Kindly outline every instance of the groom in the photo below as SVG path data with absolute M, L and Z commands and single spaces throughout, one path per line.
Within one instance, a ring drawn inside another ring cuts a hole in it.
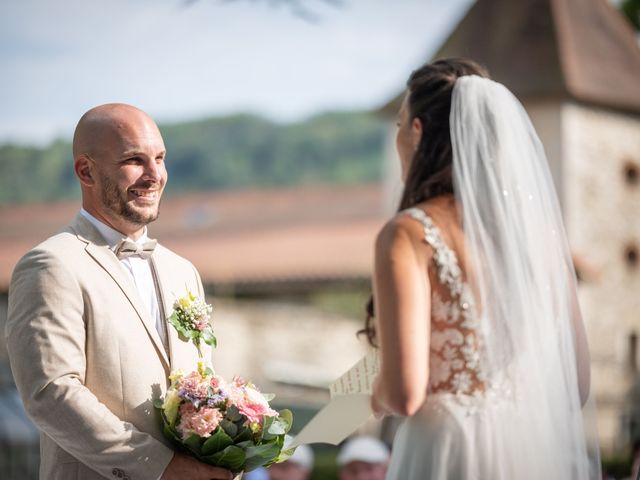
M 194 370 L 198 357 L 194 345 L 180 341 L 172 328 L 167 328 L 166 317 L 171 314 L 174 296 L 183 296 L 188 291 L 204 296 L 200 278 L 192 264 L 147 237 L 146 225 L 157 218 L 160 200 L 167 178 L 164 143 L 155 122 L 141 110 L 125 104 L 106 104 L 88 111 L 79 121 L 73 139 L 74 170 L 80 182 L 83 207 L 70 226 L 27 253 L 16 266 L 10 288 L 6 339 L 14 378 L 27 411 L 41 431 L 41 455 L 40 478 L 50 480 L 128 479 L 132 480 L 185 479 L 231 479 L 231 472 L 203 464 L 190 457 L 173 451 L 163 437 L 152 401 L 164 394 L 171 369 Z

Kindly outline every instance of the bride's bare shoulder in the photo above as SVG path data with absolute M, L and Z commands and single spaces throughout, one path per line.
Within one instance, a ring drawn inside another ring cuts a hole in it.
M 423 244 L 424 236 L 424 225 L 419 219 L 411 215 L 405 210 L 399 212 L 386 223 L 380 231 L 377 238 L 376 245 L 383 247 L 388 247 L 392 245 L 408 241 L 414 245 Z M 421 210 L 431 221 L 434 226 L 448 229 L 449 225 L 457 223 L 457 210 L 455 200 L 452 195 L 442 195 L 417 204 L 412 208 Z
M 376 252 L 399 252 L 408 249 L 414 249 L 419 245 L 423 243 L 424 237 L 424 228 L 420 222 L 405 212 L 399 212 L 386 223 L 379 232 L 376 239 Z

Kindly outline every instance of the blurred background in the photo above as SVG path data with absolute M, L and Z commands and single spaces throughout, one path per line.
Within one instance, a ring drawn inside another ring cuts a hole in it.
M 129 102 L 147 111 L 159 124 L 168 150 L 169 180 L 158 221 L 150 226 L 150 234 L 197 265 L 214 308 L 213 321 L 219 342 L 215 368 L 225 376 L 240 374 L 276 395 L 276 404 L 294 409 L 297 430 L 328 400 L 327 386 L 364 354 L 367 345 L 355 335 L 364 322 L 364 306 L 371 290 L 372 248 L 376 232 L 393 213 L 402 187 L 394 148 L 395 116 L 409 72 L 423 63 L 442 56 L 467 56 L 484 64 L 523 101 L 543 141 L 559 193 L 580 286 L 580 297 L 592 351 L 593 378 L 604 467 L 612 479 L 628 476 L 634 444 L 640 442 L 640 96 L 640 0 L 628 0 L 155 0 L 88 2 L 81 0 L 1 2 L 0 8 L 0 330 L 6 320 L 7 290 L 14 265 L 25 252 L 67 224 L 79 210 L 79 189 L 72 170 L 70 139 L 77 120 L 88 109 L 103 102 Z M 12 380 L 2 334 L 0 338 L 0 478 L 37 479 L 38 433 L 25 415 Z M 333 447 L 316 446 L 315 480 L 336 478 Z M 367 423 L 362 430 L 391 442 L 394 425 L 391 421 Z

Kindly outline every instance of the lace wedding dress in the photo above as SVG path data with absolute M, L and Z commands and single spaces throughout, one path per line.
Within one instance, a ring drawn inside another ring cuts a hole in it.
M 417 414 L 405 420 L 398 431 L 393 446 L 393 455 L 387 478 L 401 480 L 434 479 L 511 479 L 540 478 L 529 476 L 526 455 L 518 465 L 496 465 L 492 458 L 496 452 L 513 450 L 513 445 L 503 445 L 503 439 L 510 439 L 517 434 L 517 411 L 514 407 L 513 392 L 509 391 L 506 382 L 501 378 L 507 372 L 488 372 L 485 362 L 480 327 L 481 318 L 477 318 L 473 295 L 469 284 L 465 281 L 455 252 L 447 246 L 431 218 L 420 208 L 412 208 L 405 211 L 423 225 L 425 242 L 433 248 L 433 272 L 437 282 L 431 286 L 431 335 L 429 361 L 429 385 L 426 402 Z

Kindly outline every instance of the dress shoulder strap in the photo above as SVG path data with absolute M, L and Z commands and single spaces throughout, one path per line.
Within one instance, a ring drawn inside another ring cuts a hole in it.
M 455 252 L 446 245 L 442 238 L 440 231 L 435 225 L 432 219 L 421 209 L 417 207 L 413 207 L 402 211 L 422 224 L 424 231 L 424 241 L 434 249 L 434 260 L 438 273 L 438 277 L 441 283 L 449 288 L 453 296 L 459 297 L 462 293 L 462 285 L 461 272 Z

